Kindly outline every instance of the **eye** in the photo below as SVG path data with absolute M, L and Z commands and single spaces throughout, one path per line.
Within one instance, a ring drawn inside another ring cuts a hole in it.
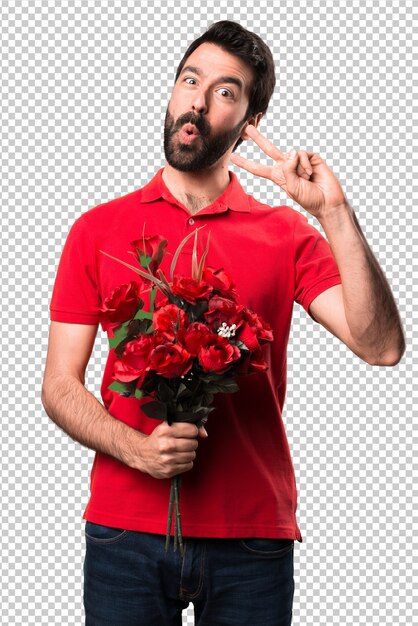
M 188 77 L 184 79 L 184 83 L 185 82 L 190 80 L 195 81 L 195 79 L 191 77 Z M 189 82 L 188 84 L 190 84 Z
M 228 97 L 233 97 L 233 93 L 229 90 L 225 88 L 220 88 L 219 92 L 226 92 L 227 97 L 230 96 Z

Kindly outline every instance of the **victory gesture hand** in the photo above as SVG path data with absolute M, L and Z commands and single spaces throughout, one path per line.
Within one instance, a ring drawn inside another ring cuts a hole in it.
M 301 150 L 297 152 L 294 149 L 287 154 L 280 151 L 252 125 L 248 125 L 245 129 L 250 138 L 254 140 L 264 153 L 275 161 L 274 165 L 270 166 L 248 160 L 237 154 L 232 153 L 230 158 L 233 163 L 254 174 L 271 180 L 278 185 L 293 199 L 312 215 L 319 219 L 325 216 L 327 212 L 347 203 L 343 190 L 336 176 L 318 154 Z

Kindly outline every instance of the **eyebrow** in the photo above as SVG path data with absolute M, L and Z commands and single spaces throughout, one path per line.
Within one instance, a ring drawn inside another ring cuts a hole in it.
M 229 83 L 237 86 L 241 90 L 243 90 L 243 85 L 242 81 L 238 78 L 233 76 L 222 76 L 217 79 L 217 82 Z M 188 65 L 183 68 L 181 74 L 186 72 L 190 72 L 194 73 L 199 76 L 203 76 L 203 72 L 199 68 L 195 66 Z

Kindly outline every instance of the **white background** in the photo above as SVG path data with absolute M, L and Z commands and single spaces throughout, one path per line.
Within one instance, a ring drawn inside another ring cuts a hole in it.
M 164 162 L 162 143 L 164 117 L 177 66 L 188 45 L 214 21 L 232 19 L 260 35 L 271 48 L 276 62 L 277 86 L 260 130 L 281 149 L 302 148 L 319 152 L 339 178 L 366 237 L 390 283 L 405 326 L 408 351 L 394 368 L 368 366 L 295 304 L 289 354 L 288 387 L 284 417 L 296 473 L 299 497 L 297 516 L 304 542 L 295 542 L 295 593 L 292 624 L 303 626 L 406 625 L 418 622 L 416 597 L 417 567 L 416 465 L 413 455 L 417 439 L 414 378 L 417 373 L 413 349 L 417 334 L 413 327 L 417 303 L 417 207 L 416 113 L 413 109 L 417 51 L 412 42 L 418 19 L 412 2 L 364 1 L 262 2 L 256 10 L 254 2 L 151 2 L 3 2 L 1 12 L 1 86 L 2 332 L 2 577 L 1 624 L 71 625 L 84 623 L 82 600 L 84 542 L 82 514 L 88 499 L 88 478 L 94 452 L 72 441 L 47 418 L 40 400 L 49 326 L 48 307 L 62 245 L 74 220 L 88 209 L 143 186 Z M 231 165 L 247 192 L 264 202 L 303 210 L 270 182 L 253 176 Z M 87 373 L 86 387 L 100 399 L 100 382 L 107 351 L 107 339 L 100 330 Z M 249 158 L 268 159 L 247 141 L 238 150 Z M 193 624 L 193 605 L 184 612 L 184 623 Z

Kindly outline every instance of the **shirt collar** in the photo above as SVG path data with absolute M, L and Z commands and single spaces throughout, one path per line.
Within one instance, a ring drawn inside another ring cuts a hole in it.
M 210 205 L 201 210 L 202 212 L 213 213 L 225 211 L 229 208 L 235 211 L 244 212 L 251 212 L 249 197 L 245 192 L 234 172 L 229 171 L 230 183 L 223 193 Z M 147 203 L 162 198 L 169 202 L 182 206 L 177 199 L 173 196 L 164 182 L 162 175 L 164 168 L 162 167 L 148 183 L 140 189 L 140 202 Z

